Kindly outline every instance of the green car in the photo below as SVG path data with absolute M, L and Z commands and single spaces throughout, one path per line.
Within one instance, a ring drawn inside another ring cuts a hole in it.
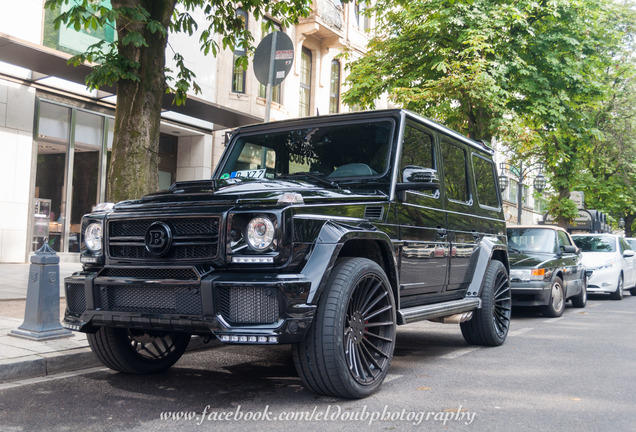
M 587 300 L 586 285 L 586 270 L 582 263 L 581 253 L 568 233 L 562 228 L 550 226 L 515 226 L 507 229 L 509 256 L 511 269 L 510 273 L 512 302 L 512 306 L 539 306 L 545 315 L 552 317 L 562 316 L 567 300 L 571 299 L 573 307 L 584 308 Z

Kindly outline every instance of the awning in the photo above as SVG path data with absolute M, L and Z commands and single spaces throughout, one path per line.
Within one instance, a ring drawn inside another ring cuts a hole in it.
M 34 73 L 30 81 L 34 83 L 44 78 L 54 77 L 66 80 L 81 85 L 85 85 L 85 79 L 91 70 L 91 66 L 84 64 L 75 67 L 66 63 L 72 56 L 68 54 L 46 47 L 21 40 L 0 32 L 0 60 L 7 63 L 33 71 Z M 174 95 L 166 94 L 163 101 L 163 109 L 206 121 L 214 124 L 214 129 L 233 128 L 250 124 L 263 122 L 262 118 L 243 113 L 193 96 L 189 96 L 186 103 L 180 106 L 173 104 Z M 100 99 L 117 93 L 113 87 L 105 86 L 100 88 Z

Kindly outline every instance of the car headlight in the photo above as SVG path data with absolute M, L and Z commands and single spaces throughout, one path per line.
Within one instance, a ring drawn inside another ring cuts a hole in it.
M 272 244 L 274 240 L 275 232 L 274 226 L 270 219 L 266 217 L 259 216 L 252 219 L 248 224 L 246 232 L 246 235 L 249 246 L 256 251 L 266 251 Z
M 525 269 L 521 270 L 517 269 L 512 269 L 510 272 L 510 278 L 513 280 L 527 281 L 534 280 L 543 280 L 545 276 L 545 269 Z
M 595 270 L 608 269 L 614 268 L 616 265 L 616 261 L 614 260 L 607 262 L 595 268 Z
M 102 233 L 103 229 L 101 223 L 92 223 L 87 226 L 84 236 L 85 245 L 88 249 L 93 252 L 97 252 L 101 251 L 102 247 Z

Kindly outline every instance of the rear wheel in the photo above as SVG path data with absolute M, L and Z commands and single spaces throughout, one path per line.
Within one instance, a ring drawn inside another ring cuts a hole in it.
M 329 278 L 327 287 L 320 300 L 315 318 L 303 341 L 293 346 L 293 355 L 296 368 L 305 386 L 318 394 L 347 398 L 363 398 L 377 390 L 386 376 L 394 352 L 396 329 L 396 317 L 395 304 L 390 284 L 382 268 L 373 261 L 362 258 L 347 258 L 339 261 Z
M 562 315 L 565 308 L 565 294 L 562 279 L 556 276 L 551 287 L 551 293 L 549 303 L 543 307 L 543 312 L 546 316 L 553 317 L 559 317 Z
M 474 311 L 472 319 L 460 324 L 463 337 L 469 344 L 491 346 L 501 345 L 505 340 L 509 329 L 511 313 L 511 298 L 509 278 L 504 264 L 494 259 L 488 265 L 482 285 L 481 293 L 482 307 Z
M 151 333 L 143 331 L 118 328 L 102 327 L 95 333 L 86 335 L 90 347 L 104 365 L 116 371 L 133 374 L 147 374 L 158 373 L 168 369 L 178 361 L 185 351 L 191 338 L 190 334 L 158 332 Z
M 610 294 L 610 298 L 614 300 L 622 300 L 624 293 L 624 281 L 622 273 L 619 277 L 619 278 L 616 291 Z

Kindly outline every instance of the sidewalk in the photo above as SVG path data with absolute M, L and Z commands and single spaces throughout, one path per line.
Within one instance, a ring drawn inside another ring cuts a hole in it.
M 9 333 L 23 324 L 27 293 L 30 264 L 0 264 L 0 382 L 12 381 L 98 366 L 101 365 L 89 349 L 85 334 L 75 333 L 70 337 L 45 341 L 33 341 L 13 336 Z M 60 280 L 76 271 L 81 270 L 81 263 L 60 263 Z M 60 283 L 60 295 L 61 299 L 60 312 L 61 318 L 65 307 L 63 283 Z
M 102 366 L 90 350 L 85 334 L 75 332 L 69 337 L 44 341 L 34 341 L 10 335 L 11 331 L 23 325 L 24 319 L 30 264 L 0 264 L 0 383 L 15 381 Z M 60 320 L 63 316 L 65 307 L 63 278 L 81 269 L 81 263 L 60 263 Z M 193 338 L 187 350 L 204 348 L 202 338 Z M 206 345 L 206 347 L 216 346 L 215 342 Z

